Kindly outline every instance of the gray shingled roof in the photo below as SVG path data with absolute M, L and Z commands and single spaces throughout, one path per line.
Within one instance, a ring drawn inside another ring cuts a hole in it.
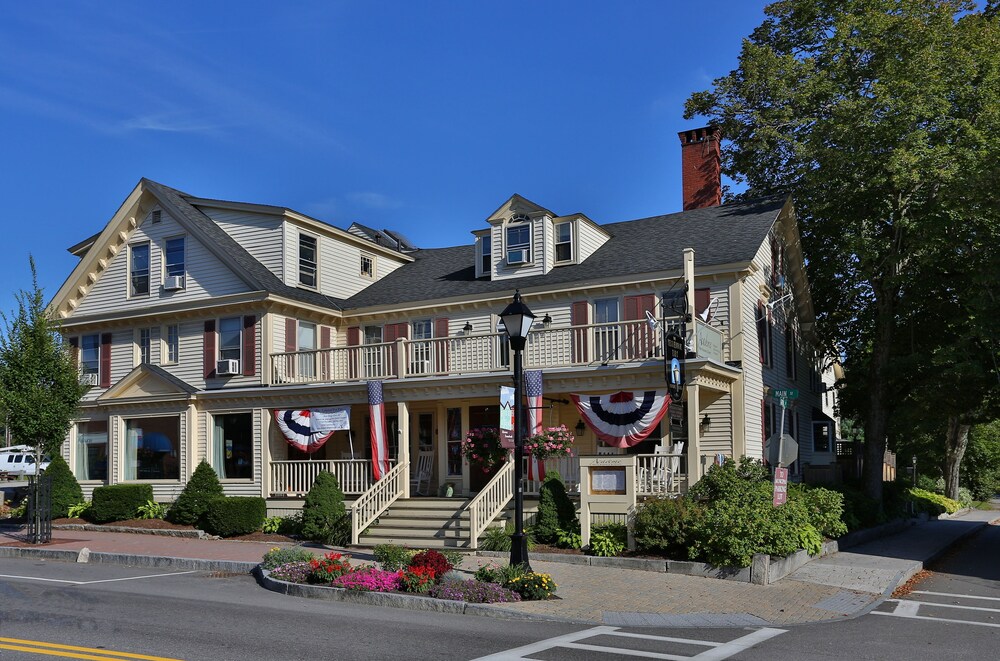
M 242 278 L 256 290 L 264 291 L 309 304 L 340 310 L 343 300 L 329 297 L 314 291 L 288 286 L 255 258 L 241 245 L 205 214 L 188 202 L 193 196 L 144 178 L 143 182 L 152 193 L 166 205 L 181 216 L 180 221 L 202 235 L 204 241 L 209 249 L 224 254 L 238 266 Z
M 548 274 L 496 281 L 475 277 L 475 249 L 473 245 L 435 249 L 424 249 L 409 253 L 415 262 L 403 266 L 345 301 L 344 309 L 396 304 L 507 291 L 514 289 L 588 281 L 606 278 L 679 269 L 683 267 L 683 249 L 689 247 L 696 249 L 696 267 L 750 262 L 764 241 L 786 200 L 785 195 L 759 199 L 635 220 L 601 225 L 612 237 L 583 263 L 553 269 Z

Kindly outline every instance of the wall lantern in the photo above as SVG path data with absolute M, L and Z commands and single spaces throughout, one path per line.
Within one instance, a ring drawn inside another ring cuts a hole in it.
M 550 327 L 552 323 L 552 318 L 550 314 L 546 314 L 543 318 L 542 320 L 542 324 L 543 328 L 547 328 L 546 329 Z
M 469 335 L 471 334 L 473 330 L 473 326 L 470 321 L 467 321 L 462 330 L 465 335 Z
M 580 419 L 575 427 L 575 437 L 582 437 L 586 429 L 585 423 Z
M 706 414 L 701 421 L 700 426 L 700 430 L 703 435 L 709 432 L 711 428 L 711 418 Z

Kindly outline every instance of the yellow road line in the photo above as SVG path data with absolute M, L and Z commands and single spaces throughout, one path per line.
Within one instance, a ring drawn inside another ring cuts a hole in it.
M 150 661 L 181 661 L 173 658 L 121 652 L 111 650 L 76 646 L 12 638 L 0 637 L 0 649 L 64 657 L 102 661 L 108 661 L 114 659 L 140 659 Z

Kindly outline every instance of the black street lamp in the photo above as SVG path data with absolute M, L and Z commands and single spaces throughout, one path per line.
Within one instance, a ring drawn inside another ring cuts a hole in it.
M 514 489 L 515 511 L 515 530 L 511 537 L 512 541 L 510 560 L 510 566 L 521 566 L 530 571 L 527 543 L 523 522 L 523 425 L 525 421 L 522 394 L 523 369 L 522 364 L 522 353 L 535 316 L 526 305 L 521 302 L 520 291 L 516 290 L 512 302 L 500 314 L 501 323 L 509 338 L 510 345 L 514 352 L 514 362 L 513 369 L 515 409 L 514 414 Z

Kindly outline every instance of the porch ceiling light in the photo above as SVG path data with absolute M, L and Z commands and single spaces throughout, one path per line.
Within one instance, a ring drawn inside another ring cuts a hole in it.
M 533 322 L 536 317 L 522 301 L 518 290 L 516 290 L 512 302 L 500 314 L 501 322 L 510 340 L 511 347 L 515 350 L 521 350 L 526 346 L 527 337 Z

